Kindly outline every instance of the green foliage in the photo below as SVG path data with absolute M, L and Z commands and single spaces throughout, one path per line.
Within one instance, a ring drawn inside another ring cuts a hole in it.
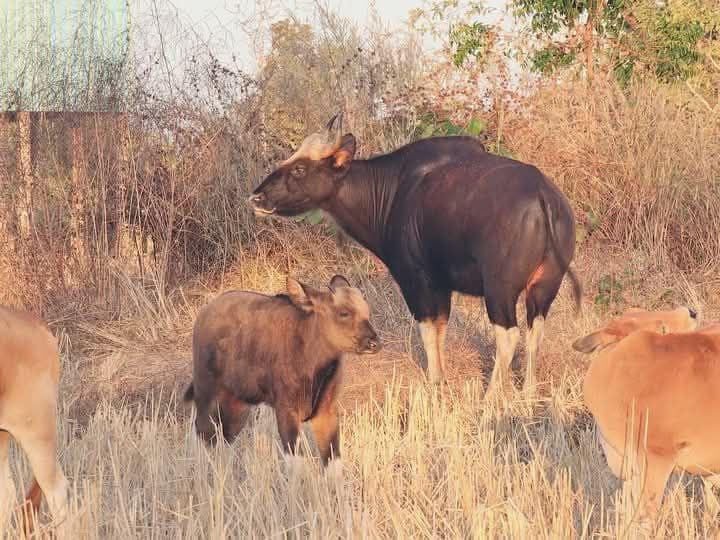
M 566 51 L 555 45 L 549 45 L 531 54 L 530 64 L 533 70 L 537 72 L 546 74 L 551 73 L 557 69 L 570 66 L 576 59 L 576 55 L 575 51 Z
M 479 22 L 470 23 L 470 24 L 462 22 L 451 26 L 449 34 L 450 44 L 453 50 L 452 59 L 456 67 L 461 67 L 471 57 L 482 62 L 486 56 L 491 45 L 491 33 L 492 27 Z
M 456 124 L 449 120 L 441 120 L 433 113 L 427 113 L 421 117 L 414 134 L 414 139 L 421 139 L 436 136 L 457 136 L 464 135 L 478 137 L 485 131 L 487 124 L 484 120 L 476 117 L 471 118 L 467 125 L 463 126 Z
M 617 279 L 612 275 L 607 274 L 601 277 L 598 283 L 598 291 L 594 300 L 595 306 L 604 311 L 608 311 L 613 304 L 619 304 L 623 302 L 622 293 L 624 287 L 622 282 Z
M 705 35 L 702 25 L 697 20 L 686 23 L 672 21 L 666 12 L 658 18 L 656 29 L 659 39 L 659 47 L 657 53 L 657 64 L 655 70 L 657 76 L 661 81 L 668 82 L 675 80 L 684 80 L 693 75 L 695 68 L 702 58 L 697 48 L 699 40 Z

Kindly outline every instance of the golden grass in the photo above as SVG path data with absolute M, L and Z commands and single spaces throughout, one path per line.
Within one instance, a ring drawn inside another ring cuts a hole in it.
M 458 390 L 441 392 L 418 384 L 406 395 L 391 381 L 383 397 L 344 413 L 342 427 L 344 478 L 324 474 L 316 460 L 308 459 L 301 468 L 287 468 L 279 450 L 274 418 L 269 409 L 261 407 L 254 421 L 234 445 L 208 450 L 193 434 L 190 421 L 182 421 L 157 398 L 135 406 L 103 401 L 81 434 L 62 424 L 63 462 L 73 485 L 71 527 L 74 538 L 338 538 L 541 538 L 626 537 L 633 509 L 604 464 L 578 394 L 579 378 L 565 376 L 553 390 L 551 399 L 527 402 L 518 394 L 505 400 L 485 400 L 478 381 L 467 382 Z M 670 537 L 702 537 L 714 530 L 713 516 L 719 505 L 715 495 L 698 483 L 679 482 L 669 489 L 659 522 L 659 532 Z M 5 537 L 13 537 L 18 531 L 9 529 Z M 689 489 L 697 498 L 685 496 Z
M 457 296 L 448 337 L 450 384 L 442 389 L 426 386 L 418 363 L 422 357 L 415 328 L 394 283 L 387 275 L 370 272 L 371 264 L 365 252 L 351 246 L 341 260 L 320 228 L 291 226 L 245 253 L 243 261 L 214 282 L 190 284 L 165 298 L 150 284 L 124 277 L 125 317 L 112 321 L 88 319 L 60 333 L 63 356 L 61 461 L 73 486 L 71 524 L 75 538 L 329 538 L 537 538 L 634 537 L 632 501 L 612 476 L 594 439 L 592 423 L 581 401 L 581 381 L 588 358 L 571 351 L 569 343 L 605 318 L 592 304 L 599 277 L 611 272 L 628 282 L 627 290 L 610 308 L 617 311 L 631 305 L 654 307 L 683 303 L 702 309 L 706 319 L 717 318 L 720 306 L 711 287 L 690 283 L 642 253 L 608 249 L 597 243 L 582 247 L 574 262 L 585 283 L 584 312 L 576 318 L 568 291 L 563 287 L 548 320 L 540 365 L 541 396 L 529 402 L 517 390 L 503 398 L 484 399 L 483 384 L 492 363 L 493 345 L 481 300 Z M 263 406 L 233 446 L 208 449 L 193 435 L 192 410 L 177 399 L 190 377 L 189 333 L 199 305 L 230 287 L 279 292 L 286 272 L 319 284 L 341 270 L 366 294 L 386 349 L 376 357 L 350 357 L 346 363 L 346 384 L 341 400 L 344 480 L 326 475 L 313 457 L 300 469 L 287 468 L 278 447 L 277 430 L 272 412 Z M 667 537 L 700 538 L 716 534 L 715 516 L 720 505 L 714 492 L 697 480 L 671 483 L 658 524 L 658 533 Z M 30 479 L 27 464 L 20 458 L 18 468 L 26 487 Z M 42 516 L 41 536 L 51 529 L 47 516 Z M 11 526 L 4 537 L 13 538 L 19 531 Z M 269 224 L 264 234 L 277 234 Z

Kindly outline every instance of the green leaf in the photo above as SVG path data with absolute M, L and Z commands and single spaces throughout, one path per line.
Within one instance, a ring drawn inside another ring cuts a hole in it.
M 483 133 L 487 126 L 487 124 L 484 120 L 477 118 L 473 117 L 467 126 L 466 131 L 468 134 L 476 137 Z

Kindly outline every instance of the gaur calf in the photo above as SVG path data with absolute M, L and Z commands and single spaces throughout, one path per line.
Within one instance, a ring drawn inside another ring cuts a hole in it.
M 234 291 L 224 293 L 205 306 L 198 315 L 193 331 L 193 381 L 186 391 L 185 401 L 194 400 L 197 411 L 196 432 L 207 441 L 216 442 L 215 423 L 221 427 L 224 438 L 231 443 L 243 427 L 251 406 L 264 403 L 274 408 L 283 449 L 294 454 L 302 422 L 309 421 L 324 464 L 340 454 L 336 402 L 341 379 L 344 353 L 369 354 L 379 351 L 380 341 L 369 320 L 369 307 L 358 289 L 350 286 L 343 276 L 335 276 L 323 291 L 287 277 L 287 294 L 269 296 L 252 292 Z

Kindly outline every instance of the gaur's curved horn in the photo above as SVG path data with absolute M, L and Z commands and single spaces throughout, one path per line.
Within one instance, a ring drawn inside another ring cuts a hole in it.
M 325 132 L 313 133 L 304 140 L 296 152 L 289 158 L 281 163 L 281 165 L 286 165 L 302 157 L 314 160 L 324 159 L 330 156 L 339 148 L 342 136 L 343 111 L 334 115 L 327 124 Z

